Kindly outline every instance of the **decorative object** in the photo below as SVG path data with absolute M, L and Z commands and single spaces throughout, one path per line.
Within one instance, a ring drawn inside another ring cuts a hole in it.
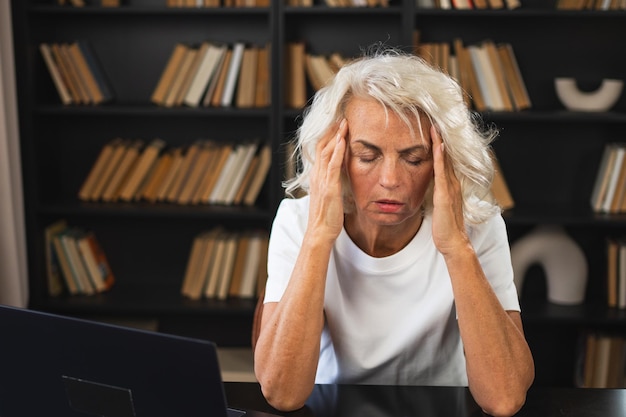
M 572 111 L 593 112 L 600 112 L 607 111 L 613 107 L 621 95 L 623 87 L 623 81 L 616 79 L 603 79 L 599 87 L 594 91 L 586 92 L 579 89 L 576 80 L 572 78 L 560 77 L 555 78 L 555 87 L 558 98 L 567 109 Z
M 516 241 L 511 247 L 511 253 L 514 275 L 514 280 L 517 287 L 518 294 L 521 294 L 524 278 L 529 267 L 536 264 L 542 267 L 546 277 L 547 293 L 548 301 L 557 304 L 574 305 L 584 302 L 587 279 L 588 267 L 585 255 L 578 245 L 560 226 L 548 225 L 541 225 L 534 229 L 525 236 Z

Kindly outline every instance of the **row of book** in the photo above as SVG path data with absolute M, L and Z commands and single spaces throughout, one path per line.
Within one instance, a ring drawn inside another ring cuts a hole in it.
M 113 7 L 119 7 L 121 4 L 121 0 L 57 0 L 57 4 L 63 6 L 68 5 L 66 6 L 81 7 L 90 6 Z
M 270 106 L 270 44 L 260 46 L 244 42 L 229 44 L 205 41 L 198 45 L 176 44 L 152 93 L 151 100 L 154 104 L 166 107 L 188 106 L 193 107 L 217 107 L 260 108 Z
M 240 205 L 253 206 L 266 179 L 271 163 L 271 146 L 256 140 L 244 141 L 237 143 L 219 143 L 209 140 L 198 140 L 187 146 L 167 147 L 165 142 L 157 138 L 147 143 L 139 138 L 135 140 L 116 138 L 106 143 L 101 150 L 79 190 L 78 197 L 82 201 L 121 202 L 146 201 L 151 203 L 164 202 L 187 205 L 196 204 Z
M 616 143 L 608 143 L 604 149 L 594 183 L 590 200 L 591 206 L 594 212 L 615 214 L 616 213 L 626 213 L 626 143 Z
M 381 7 L 385 8 L 389 6 L 389 0 L 324 0 L 324 4 L 329 7 Z M 286 0 L 286 5 L 294 7 L 310 7 L 314 6 L 314 0 Z
M 511 43 L 496 43 L 491 40 L 485 40 L 476 44 L 464 45 L 462 40 L 457 38 L 451 43 L 419 42 L 419 32 L 415 33 L 415 53 L 433 65 L 440 68 L 455 78 L 466 93 L 465 99 L 468 105 L 479 111 L 518 111 L 531 108 L 532 104 Z
M 94 232 L 68 225 L 67 220 L 61 219 L 49 225 L 45 230 L 45 244 L 46 264 L 49 294 L 54 297 L 64 293 L 72 295 L 91 295 L 107 291 L 113 286 L 115 279 L 105 253 Z
M 458 9 L 462 10 L 479 9 L 516 9 L 522 6 L 520 0 L 416 0 L 416 6 L 419 8 L 432 8 L 448 10 L 449 9 Z
M 63 104 L 68 105 L 72 104 L 79 105 L 96 105 L 114 100 L 114 93 L 89 42 L 82 40 L 58 43 L 40 43 L 39 48 L 58 94 Z
M 267 0 L 166 0 L 166 6 L 169 7 L 195 8 L 216 7 L 269 7 L 271 1 Z
M 187 264 L 181 290 L 181 294 L 191 299 L 212 298 L 223 300 L 230 297 L 249 298 L 258 297 L 263 291 L 267 276 L 267 252 L 269 236 L 266 231 L 257 230 L 240 232 L 228 231 L 219 227 L 201 233 L 194 238 Z
M 609 238 L 607 244 L 607 303 L 610 308 L 626 309 L 626 238 Z
M 578 363 L 575 376 L 575 382 L 578 387 L 589 388 L 626 388 L 626 344 L 624 335 L 611 334 L 595 331 L 589 331 L 582 334 L 579 346 L 578 357 Z
M 626 0 L 558 0 L 556 6 L 557 9 L 566 10 L 622 10 L 626 9 Z

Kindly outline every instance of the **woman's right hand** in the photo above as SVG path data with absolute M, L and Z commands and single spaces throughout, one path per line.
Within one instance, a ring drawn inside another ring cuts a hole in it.
M 330 127 L 325 135 L 321 138 L 316 147 L 316 158 L 310 179 L 310 207 L 308 225 L 309 232 L 334 241 L 343 228 L 344 216 L 341 177 L 342 166 L 346 148 L 346 137 L 348 130 L 347 119 L 342 119 L 340 123 L 334 124 Z

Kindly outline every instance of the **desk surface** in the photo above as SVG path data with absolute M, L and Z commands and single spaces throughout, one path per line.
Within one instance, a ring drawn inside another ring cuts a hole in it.
M 460 417 L 484 416 L 466 388 L 458 387 L 369 386 L 347 385 L 318 385 L 303 409 L 289 413 L 282 413 L 272 409 L 265 401 L 257 383 L 236 383 L 230 382 L 225 384 L 228 402 L 231 407 L 255 410 L 292 417 Z M 626 389 L 576 389 L 532 387 L 528 394 L 526 404 L 515 417 L 626 417 Z

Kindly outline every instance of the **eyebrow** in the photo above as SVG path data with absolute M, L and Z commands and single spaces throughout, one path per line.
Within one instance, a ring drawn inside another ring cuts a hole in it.
M 417 151 L 422 151 L 429 152 L 429 148 L 424 145 L 418 144 L 398 151 L 399 154 L 404 155 L 410 154 Z M 374 151 L 380 152 L 381 148 L 373 144 L 364 140 L 357 139 L 350 144 L 359 144 L 371 150 L 376 150 Z

